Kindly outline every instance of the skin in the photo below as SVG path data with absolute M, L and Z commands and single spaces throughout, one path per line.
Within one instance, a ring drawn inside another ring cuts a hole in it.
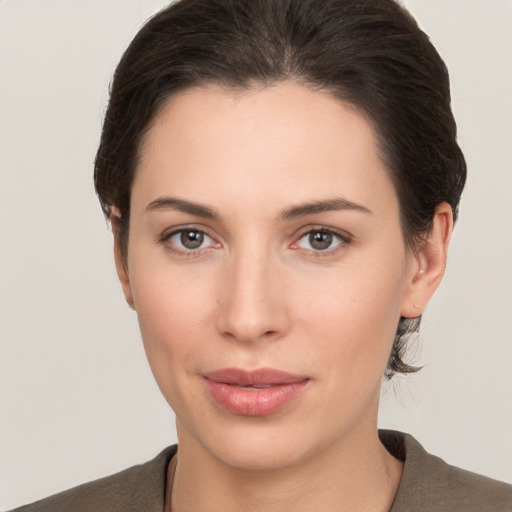
M 175 412 L 180 449 L 172 496 L 172 511 L 300 511 L 389 511 L 400 480 L 403 464 L 391 456 L 377 439 L 377 416 L 380 386 L 400 316 L 413 317 L 422 313 L 443 275 L 452 224 L 450 207 L 443 203 L 437 209 L 431 233 L 414 253 L 406 249 L 400 226 L 399 203 L 387 170 L 381 161 L 371 123 L 354 109 L 326 93 L 310 90 L 291 81 L 236 93 L 210 85 L 189 89 L 172 98 L 153 120 L 141 150 L 141 160 L 132 189 L 128 253 L 123 258 L 113 214 L 117 271 L 128 303 L 136 310 L 148 359 L 160 389 Z M 230 367 L 250 369 L 269 367 L 309 377 L 308 387 L 284 408 L 263 418 L 238 415 L 223 410 L 210 396 L 202 379 L 204 372 Z M 321 211 L 286 218 L 283 212 L 296 206 L 340 198 L 362 207 Z M 216 213 L 215 219 L 160 204 L 154 200 L 173 198 L 201 205 Z M 179 229 L 205 233 L 200 249 L 192 250 L 181 244 Z M 311 242 L 310 233 L 333 231 L 331 246 L 321 250 Z

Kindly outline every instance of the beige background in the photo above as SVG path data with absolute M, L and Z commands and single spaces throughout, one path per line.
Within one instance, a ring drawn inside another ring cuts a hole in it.
M 93 191 L 91 173 L 110 77 L 123 49 L 148 16 L 165 4 L 162 0 L 0 0 L 0 509 L 12 507 L 151 458 L 166 445 L 175 441 L 173 417 L 155 385 L 145 359 L 134 314 L 125 304 L 116 280 L 111 254 L 111 239 Z M 445 281 L 425 317 L 418 360 L 427 365 L 418 376 L 397 380 L 384 394 L 380 425 L 412 432 L 431 451 L 456 464 L 512 483 L 512 336 L 509 329 L 512 306 L 512 99 L 512 0 L 410 0 L 406 3 L 433 39 L 451 70 L 455 111 L 470 172 Z

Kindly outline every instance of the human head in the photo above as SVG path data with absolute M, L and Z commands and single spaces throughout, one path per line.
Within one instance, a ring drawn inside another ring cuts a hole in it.
M 150 122 L 171 96 L 192 86 L 212 84 L 234 91 L 274 85 L 288 78 L 314 90 L 329 91 L 334 97 L 351 104 L 370 119 L 378 138 L 380 151 L 394 185 L 399 200 L 403 235 L 408 248 L 413 251 L 430 229 L 436 206 L 445 201 L 451 206 L 455 221 L 466 172 L 464 157 L 456 141 L 456 125 L 451 111 L 449 81 L 445 65 L 427 37 L 408 13 L 393 0 L 373 0 L 362 3 L 357 0 L 179 0 L 150 19 L 130 44 L 116 70 L 95 165 L 95 185 L 105 215 L 111 219 L 114 206 L 117 218 L 116 227 L 125 259 L 129 257 L 127 253 L 131 186 L 136 172 L 141 141 Z M 419 318 L 412 319 L 401 318 L 386 374 L 415 371 L 403 359 L 406 336 L 419 327 Z

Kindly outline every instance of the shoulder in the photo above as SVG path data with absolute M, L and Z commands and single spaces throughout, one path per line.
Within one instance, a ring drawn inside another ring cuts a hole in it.
M 164 501 L 166 474 L 168 464 L 178 448 L 174 445 L 165 449 L 152 460 L 143 464 L 137 465 L 110 476 L 86 483 L 55 495 L 16 509 L 11 512 L 96 512 L 100 510 L 106 512 L 138 512 L 142 510 L 149 512 L 162 510 Z
M 380 431 L 381 441 L 391 453 L 404 461 L 404 470 L 398 491 L 391 512 L 408 512 L 429 510 L 431 512 L 507 512 L 512 511 L 512 485 L 508 484 L 449 465 L 440 458 L 427 453 L 420 443 L 409 435 L 393 431 Z

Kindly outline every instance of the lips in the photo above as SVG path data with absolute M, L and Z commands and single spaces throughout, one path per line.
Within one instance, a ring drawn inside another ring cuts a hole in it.
M 227 368 L 203 374 L 203 377 L 207 390 L 216 403 L 232 414 L 247 416 L 265 416 L 276 412 L 283 408 L 302 392 L 304 391 L 310 380 L 306 377 L 289 373 L 274 369 L 266 368 L 250 371 L 237 368 Z

